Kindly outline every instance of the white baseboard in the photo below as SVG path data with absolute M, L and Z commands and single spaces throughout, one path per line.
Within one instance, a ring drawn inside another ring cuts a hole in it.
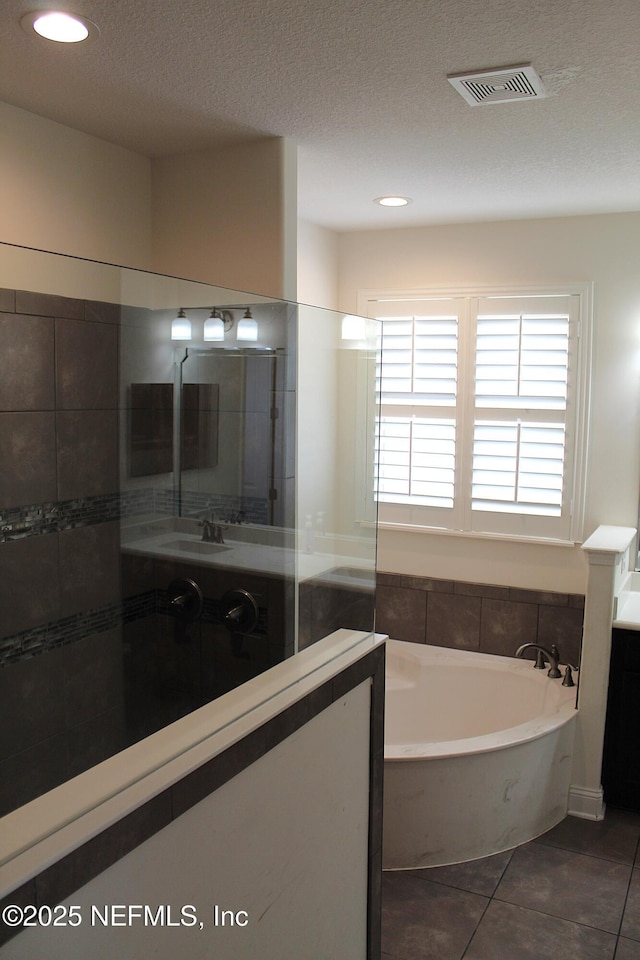
M 571 785 L 569 790 L 568 807 L 568 814 L 579 818 L 594 820 L 603 820 L 605 816 L 605 807 L 603 790 L 601 786 L 596 789 Z

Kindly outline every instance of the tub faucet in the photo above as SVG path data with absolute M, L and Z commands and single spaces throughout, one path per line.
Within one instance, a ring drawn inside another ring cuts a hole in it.
M 535 667 L 539 669 L 544 669 L 545 662 L 549 664 L 548 676 L 552 678 L 559 678 L 561 675 L 559 668 L 560 655 L 557 647 L 553 644 L 549 650 L 539 644 L 530 642 L 520 645 L 515 652 L 515 657 L 522 657 L 524 653 L 527 649 L 534 649 L 538 651 Z

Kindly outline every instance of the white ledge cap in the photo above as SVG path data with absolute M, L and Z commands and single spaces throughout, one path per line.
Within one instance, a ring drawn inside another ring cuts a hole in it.
M 601 525 L 594 532 L 581 546 L 589 554 L 610 554 L 613 558 L 627 550 L 636 535 L 636 529 L 628 527 Z

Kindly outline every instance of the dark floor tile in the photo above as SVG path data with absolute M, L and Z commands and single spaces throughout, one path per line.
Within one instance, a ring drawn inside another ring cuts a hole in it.
M 492 896 L 513 854 L 512 850 L 492 856 L 455 865 L 429 868 L 417 872 L 424 879 L 441 883 L 460 889 L 485 896 Z
M 615 955 L 615 960 L 640 960 L 640 941 L 626 939 L 620 936 Z
M 535 843 L 531 843 L 516 850 L 495 895 L 496 899 L 515 904 L 553 916 L 585 924 L 612 933 L 618 932 L 631 872 L 631 867 L 609 861 Z
M 632 873 L 632 877 L 624 912 L 622 926 L 620 932 L 622 936 L 635 940 L 640 941 L 640 868 L 635 868 Z
M 608 807 L 604 821 L 593 821 L 571 816 L 566 817 L 561 823 L 539 838 L 536 842 L 627 864 L 633 864 L 640 837 L 640 813 L 618 810 Z
M 493 900 L 490 904 L 464 956 L 464 960 L 612 960 L 616 942 L 615 936 L 583 925 L 551 917 L 541 917 L 537 912 Z
M 487 898 L 422 879 L 414 872 L 403 871 L 383 874 L 382 945 L 382 950 L 397 960 L 461 960 L 465 949 L 488 903 Z

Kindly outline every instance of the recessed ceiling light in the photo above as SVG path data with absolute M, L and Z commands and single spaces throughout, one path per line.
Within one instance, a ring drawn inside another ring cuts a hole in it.
M 61 43 L 76 43 L 93 40 L 97 37 L 99 30 L 96 24 L 81 16 L 60 11 L 40 11 L 30 12 L 21 19 L 21 25 L 28 32 L 34 31 L 46 39 Z
M 410 198 L 399 196 L 385 196 L 374 199 L 374 202 L 382 206 L 395 207 L 405 206 L 411 202 Z

